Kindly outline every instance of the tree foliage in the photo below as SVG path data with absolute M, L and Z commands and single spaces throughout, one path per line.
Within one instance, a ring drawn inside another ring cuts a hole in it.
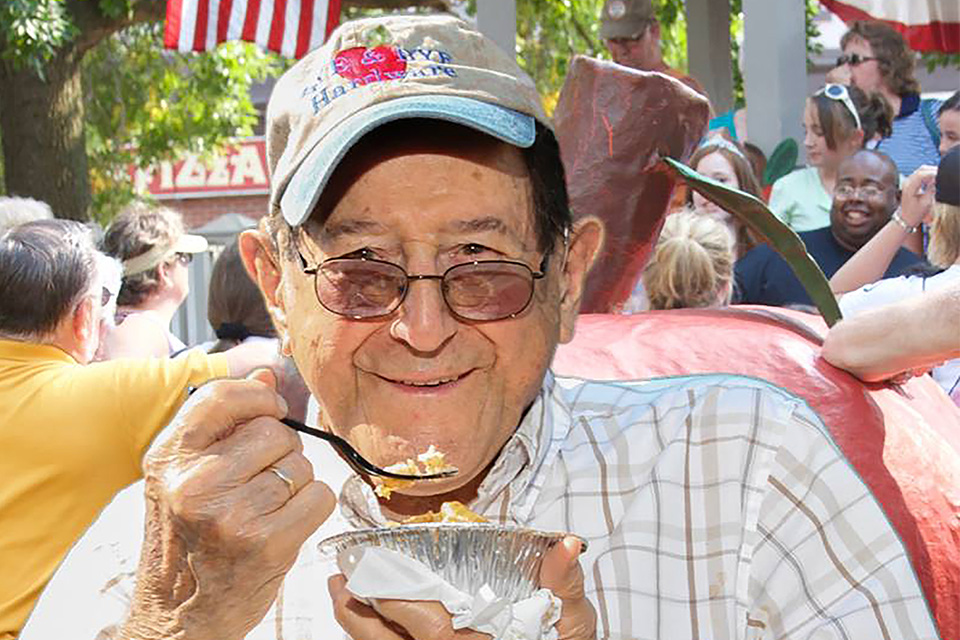
M 76 37 L 79 31 L 67 11 L 64 0 L 5 0 L 0 6 L 0 58 L 9 61 L 16 69 L 28 68 L 43 78 L 45 64 L 52 59 L 58 49 Z
M 289 62 L 246 43 L 227 43 L 206 54 L 183 54 L 162 50 L 162 26 L 158 23 L 143 23 L 125 29 L 104 40 L 85 57 L 83 68 L 87 146 L 94 197 L 94 211 L 108 214 L 133 196 L 126 167 L 136 164 L 142 167 L 188 152 L 206 153 L 235 138 L 252 135 L 258 116 L 257 106 L 250 100 L 250 88 L 253 83 L 281 73 Z
M 517 53 L 521 66 L 535 79 L 549 110 L 555 103 L 569 64 L 574 55 L 581 54 L 604 59 L 610 58 L 599 34 L 602 0 L 517 0 Z M 661 42 L 664 61 L 672 67 L 687 71 L 687 30 L 684 0 L 659 0 L 655 2 L 657 17 L 661 27 Z M 743 81 L 739 66 L 740 46 L 743 36 L 742 0 L 730 0 L 731 18 L 731 54 L 733 58 L 733 81 L 735 102 L 743 104 Z M 820 34 L 813 19 L 820 10 L 818 0 L 804 0 L 806 4 L 806 37 L 808 54 L 820 53 L 814 39 Z

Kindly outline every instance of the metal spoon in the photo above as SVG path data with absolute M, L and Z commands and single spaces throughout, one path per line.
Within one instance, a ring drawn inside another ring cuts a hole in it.
M 291 418 L 283 418 L 279 420 L 296 431 L 320 438 L 329 442 L 345 456 L 349 464 L 358 472 L 389 478 L 405 480 L 426 480 L 443 478 L 452 476 L 458 473 L 459 469 L 453 468 L 437 473 L 418 475 L 403 474 L 391 472 L 376 466 L 370 462 L 354 449 L 350 443 L 340 437 L 328 432 L 308 426 L 303 423 Z

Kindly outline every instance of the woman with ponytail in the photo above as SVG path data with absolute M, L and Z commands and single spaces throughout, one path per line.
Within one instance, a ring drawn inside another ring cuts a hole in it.
M 668 216 L 651 259 L 642 277 L 651 310 L 724 306 L 731 299 L 735 256 L 735 240 L 728 227 L 714 218 L 703 216 L 687 210 Z

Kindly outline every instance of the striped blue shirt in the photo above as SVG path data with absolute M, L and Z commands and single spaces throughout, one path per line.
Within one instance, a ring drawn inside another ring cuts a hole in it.
M 893 120 L 891 136 L 880 141 L 876 148 L 890 157 L 896 163 L 900 175 L 909 176 L 923 164 L 937 166 L 940 158 L 937 144 L 932 137 L 930 130 L 925 122 L 919 94 L 908 94 L 903 96 L 899 115 Z M 927 107 L 933 127 L 936 128 L 936 115 L 940 102 L 935 100 L 933 107 Z

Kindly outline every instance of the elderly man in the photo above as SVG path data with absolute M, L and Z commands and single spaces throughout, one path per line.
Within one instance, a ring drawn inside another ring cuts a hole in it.
M 891 220 L 912 233 L 918 231 L 903 220 L 897 211 L 900 201 L 897 168 L 886 154 L 871 150 L 861 150 L 843 161 L 838 168 L 829 226 L 798 234 L 806 246 L 807 251 L 828 278 L 832 277 L 847 261 Z M 768 246 L 762 244 L 749 252 L 736 264 L 737 302 L 780 306 L 812 304 L 811 300 L 785 260 Z M 901 247 L 893 257 L 883 277 L 894 277 L 920 261 L 920 257 Z
M 696 79 L 668 66 L 663 60 L 661 48 L 661 29 L 654 10 L 652 0 L 607 0 L 604 4 L 602 12 L 600 33 L 612 58 L 616 63 L 642 71 L 654 71 L 666 74 L 683 82 L 701 94 L 706 95 L 704 88 Z
M 34 613 L 21 638 L 275 638 L 381 640 L 491 637 L 455 626 L 437 601 L 357 599 L 317 542 L 354 527 L 389 524 L 457 499 L 494 522 L 575 533 L 590 543 L 582 556 L 578 539 L 569 536 L 545 555 L 539 581 L 562 603 L 559 620 L 544 636 L 575 640 L 606 638 L 884 637 L 936 638 L 936 633 L 904 550 L 872 497 L 829 441 L 820 422 L 803 402 L 759 381 L 725 375 L 615 384 L 556 378 L 547 370 L 556 345 L 572 336 L 585 274 L 600 242 L 601 228 L 592 218 L 571 223 L 557 146 L 532 83 L 494 44 L 451 17 L 396 16 L 347 23 L 279 80 L 267 112 L 273 207 L 262 231 L 243 236 L 242 251 L 263 292 L 286 350 L 291 353 L 320 406 L 318 421 L 383 466 L 435 444 L 460 471 L 455 477 L 401 489 L 388 501 L 376 498 L 369 480 L 353 474 L 325 442 L 301 440 L 278 421 L 285 411 L 266 377 L 206 385 L 190 399 L 147 457 L 145 486 L 123 493 L 75 549 Z
M 101 316 L 111 297 L 103 282 L 111 260 L 95 249 L 89 228 L 72 221 L 45 220 L 25 223 L 0 236 L 0 451 L 0 523 L 0 563 L 5 577 L 0 582 L 0 638 L 14 638 L 37 597 L 70 546 L 116 492 L 140 477 L 141 459 L 154 435 L 169 421 L 184 398 L 186 388 L 232 372 L 240 374 L 271 360 L 259 350 L 210 357 L 198 352 L 177 361 L 123 361 L 89 364 L 99 344 Z

